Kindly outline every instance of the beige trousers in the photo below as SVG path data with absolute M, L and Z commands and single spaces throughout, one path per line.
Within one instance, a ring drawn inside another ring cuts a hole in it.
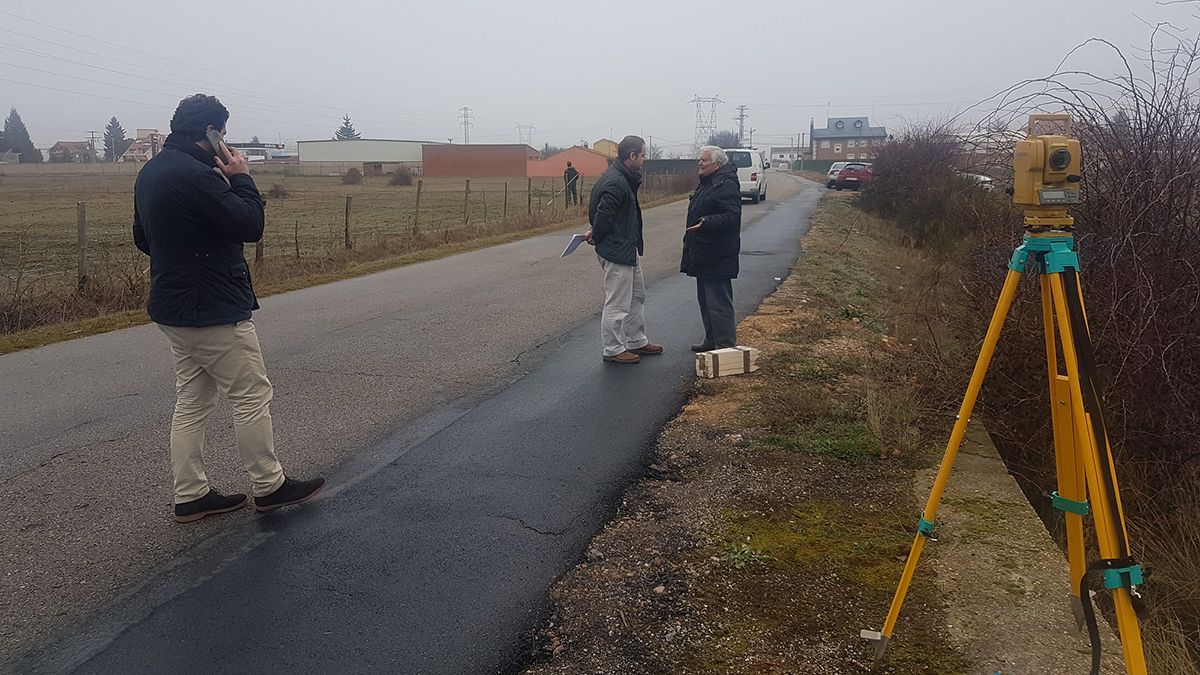
M 283 470 L 275 455 L 272 423 L 269 406 L 273 390 L 268 379 L 253 321 L 249 320 L 233 324 L 198 328 L 158 326 L 169 339 L 175 360 L 177 400 L 172 421 L 170 440 L 175 504 L 203 498 L 210 491 L 203 456 L 206 420 L 217 404 L 220 395 L 224 395 L 232 406 L 236 440 L 244 468 L 251 478 L 253 496 L 264 496 L 276 490 L 284 481 Z
M 601 334 L 604 356 L 613 356 L 625 351 L 643 347 L 649 343 L 645 333 L 644 305 L 646 298 L 646 290 L 641 265 L 628 266 L 615 263 L 596 255 L 605 275 L 603 282 L 605 297 L 601 315 Z

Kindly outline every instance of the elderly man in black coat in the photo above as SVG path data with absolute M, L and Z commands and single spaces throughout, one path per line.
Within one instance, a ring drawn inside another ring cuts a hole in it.
M 741 218 L 740 186 L 736 167 L 729 163 L 723 150 L 712 145 L 701 148 L 699 163 L 700 182 L 689 203 L 680 272 L 696 278 L 698 300 L 705 333 L 704 341 L 690 348 L 695 352 L 736 346 L 736 324 L 733 305 L 732 280 L 737 277 L 739 269 Z

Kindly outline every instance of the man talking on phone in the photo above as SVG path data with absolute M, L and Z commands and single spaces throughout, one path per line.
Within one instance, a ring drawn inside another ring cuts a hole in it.
M 248 503 L 246 494 L 223 495 L 208 484 L 203 455 L 206 420 L 223 394 L 232 406 L 236 440 L 244 469 L 249 474 L 256 510 L 267 511 L 308 500 L 324 486 L 324 477 L 301 481 L 286 476 L 275 454 L 270 406 L 272 393 L 251 313 L 258 307 L 243 249 L 245 243 L 260 241 L 264 230 L 264 204 L 242 154 L 222 143 L 229 112 L 215 97 L 197 94 L 181 100 L 173 116 L 163 150 L 143 167 L 135 182 L 133 235 L 136 246 L 150 257 L 151 283 L 147 312 L 168 339 L 175 363 L 177 399 L 171 425 L 170 446 L 174 485 L 174 515 L 176 522 L 193 522 L 210 515 L 232 512 Z

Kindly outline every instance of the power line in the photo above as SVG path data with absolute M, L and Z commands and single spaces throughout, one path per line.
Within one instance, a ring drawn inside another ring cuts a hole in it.
M 733 118 L 738 124 L 738 143 L 741 144 L 745 138 L 745 123 L 747 116 L 748 106 L 743 104 L 736 107 L 739 112 L 738 115 Z
M 693 149 L 698 155 L 700 147 L 704 145 L 716 130 L 716 108 L 718 104 L 723 102 L 718 96 L 706 97 L 701 97 L 697 95 L 690 102 L 696 104 L 695 138 L 693 144 Z
M 473 116 L 470 107 L 465 106 L 459 109 L 460 114 L 459 116 L 460 124 L 463 128 L 463 134 L 464 144 L 470 144 L 470 128 L 472 124 Z
M 107 41 L 32 19 L 4 10 L 0 10 L 0 14 L 56 31 L 141 55 L 146 56 L 189 68 L 193 70 L 198 70 L 220 75 L 223 81 L 234 79 L 284 91 L 292 91 L 324 98 L 324 94 L 279 85 L 233 74 L 226 71 L 198 65 L 155 54 L 116 43 Z M 153 70 L 158 70 L 137 64 L 121 61 L 112 57 L 107 57 L 89 52 L 67 45 L 63 45 L 8 29 L 3 30 L 31 39 L 116 61 Z M 329 107 L 339 110 L 345 109 L 345 103 L 352 103 L 360 107 L 376 107 L 371 104 L 353 100 L 348 99 L 337 101 L 343 105 Z M 417 112 L 424 114 L 433 115 L 432 111 L 416 111 L 411 109 L 407 112 Z M 269 97 L 275 100 L 285 101 L 276 97 Z M 227 85 L 217 85 L 228 89 Z M 396 109 L 388 107 L 388 111 Z M 173 71 L 159 71 L 169 73 Z M 193 78 L 201 82 L 205 81 Z

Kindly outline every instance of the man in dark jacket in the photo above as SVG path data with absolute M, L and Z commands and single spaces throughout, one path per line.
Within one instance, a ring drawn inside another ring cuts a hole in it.
M 739 269 L 741 214 L 740 186 L 736 167 L 729 163 L 724 152 L 712 145 L 701 149 L 699 163 L 700 183 L 690 200 L 686 219 L 680 272 L 696 278 L 698 300 L 705 333 L 704 343 L 691 346 L 692 351 L 698 352 L 736 346 L 736 331 L 731 280 L 737 277 Z
M 619 144 L 617 157 L 593 186 L 589 207 L 589 220 L 591 227 L 587 234 L 587 241 L 595 246 L 598 258 L 605 275 L 604 284 L 605 299 L 602 312 L 601 329 L 604 362 L 634 364 L 640 362 L 640 356 L 662 354 L 662 346 L 649 343 L 645 333 L 644 315 L 645 285 L 638 257 L 644 253 L 641 212 L 637 197 L 642 178 L 640 172 L 645 160 L 645 141 L 638 136 L 627 136 Z
M 246 494 L 222 495 L 208 485 L 203 456 L 205 420 L 215 408 L 221 393 L 232 403 L 236 439 L 244 467 L 250 477 L 257 510 L 266 511 L 307 500 L 324 486 L 324 477 L 305 481 L 286 478 L 275 454 L 269 405 L 272 395 L 252 317 L 257 305 L 242 245 L 261 239 L 264 227 L 264 205 L 244 157 L 221 143 L 215 149 L 205 135 L 212 130 L 224 135 L 229 113 L 216 98 L 197 94 L 181 101 L 171 121 L 171 132 L 162 151 L 142 168 L 135 182 L 133 238 L 137 247 L 150 256 L 151 286 L 147 312 L 169 340 L 175 361 L 177 398 L 170 434 L 176 522 L 192 522 L 209 515 L 237 510 L 247 502 Z
M 578 189 L 578 181 L 580 174 L 578 170 L 573 166 L 572 162 L 568 161 L 563 175 L 568 205 L 575 205 L 579 204 Z

